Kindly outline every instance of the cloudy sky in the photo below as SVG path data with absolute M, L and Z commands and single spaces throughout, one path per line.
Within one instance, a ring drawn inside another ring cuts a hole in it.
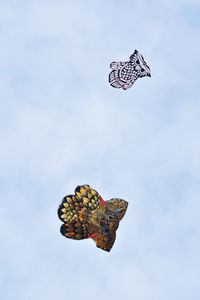
M 122 0 L 99 1 L 89 0 L 42 0 L 38 1 L 0 0 L 0 188 L 0 299 L 5 300 L 16 300 L 115 299 L 139 300 L 200 299 L 199 281 L 200 257 L 200 223 L 199 219 L 200 201 L 200 82 L 199 78 L 200 60 L 200 0 L 142 0 L 138 1 Z M 127 213 L 119 227 L 115 244 L 110 253 L 98 249 L 92 240 L 76 241 L 65 239 L 59 232 L 61 223 L 57 216 L 57 209 L 64 195 L 72 194 L 76 185 L 88 183 L 97 190 L 105 200 L 115 197 L 123 198 L 129 202 Z M 109 65 L 113 60 L 127 60 L 135 48 L 141 52 L 151 69 L 152 77 L 146 77 L 137 81 L 134 87 L 126 91 L 110 87 L 108 83 Z

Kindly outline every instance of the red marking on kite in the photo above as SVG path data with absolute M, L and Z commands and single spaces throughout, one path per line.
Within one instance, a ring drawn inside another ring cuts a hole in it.
M 105 206 L 106 206 L 106 205 L 105 201 L 101 198 L 100 197 L 102 205 Z
M 92 238 L 98 234 L 99 233 L 94 233 L 96 234 L 93 234 L 87 238 Z

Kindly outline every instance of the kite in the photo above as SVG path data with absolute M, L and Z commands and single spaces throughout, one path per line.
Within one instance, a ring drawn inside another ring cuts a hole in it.
M 121 88 L 125 90 L 133 86 L 133 85 L 138 78 L 141 78 L 147 76 L 151 77 L 151 73 L 149 67 L 144 60 L 143 56 L 136 50 L 135 50 L 133 54 L 130 57 L 129 61 L 123 62 L 113 62 L 109 65 L 112 70 L 109 75 L 109 82 L 111 86 L 117 88 Z
M 88 185 L 83 185 L 81 186 L 77 186 L 75 190 L 75 195 L 69 195 L 64 197 L 62 202 L 58 209 L 58 216 L 63 223 L 60 229 L 61 234 L 68 238 L 76 240 L 80 240 L 84 239 L 91 238 L 95 241 L 97 247 L 109 252 L 114 244 L 116 236 L 116 231 L 119 225 L 120 220 L 122 219 L 126 212 L 128 202 L 118 198 L 114 198 L 105 202 L 98 193 L 97 191 L 96 191 Z

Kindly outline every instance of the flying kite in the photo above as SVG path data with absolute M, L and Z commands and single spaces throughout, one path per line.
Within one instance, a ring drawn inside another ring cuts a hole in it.
M 95 242 L 96 246 L 106 251 L 110 251 L 115 241 L 116 235 L 116 231 L 119 225 L 120 220 L 122 219 L 126 211 L 128 204 L 128 202 L 118 198 L 114 198 L 105 202 L 98 193 L 88 185 L 83 185 L 81 186 L 77 186 L 75 190 L 75 195 L 69 195 L 64 197 L 62 202 L 58 210 L 58 216 L 62 222 L 64 222 L 60 229 L 61 234 L 70 239 L 79 240 L 88 238 L 92 238 Z
M 133 85 L 138 78 L 141 78 L 147 76 L 151 77 L 151 73 L 149 67 L 144 60 L 143 56 L 136 50 L 135 50 L 133 54 L 130 57 L 129 61 L 123 62 L 113 62 L 109 65 L 112 70 L 109 75 L 109 81 L 110 85 L 116 88 L 121 88 L 125 90 L 133 86 Z

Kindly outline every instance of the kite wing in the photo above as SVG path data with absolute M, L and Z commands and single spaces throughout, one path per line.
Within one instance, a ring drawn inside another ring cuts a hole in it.
M 68 238 L 72 239 L 77 240 L 85 239 L 90 237 L 96 233 L 96 227 L 91 224 L 85 221 L 72 221 L 74 222 L 65 223 L 61 226 L 60 230 L 61 234 Z
M 75 190 L 75 195 L 69 195 L 64 197 L 62 202 L 58 209 L 58 216 L 62 222 L 64 222 L 60 229 L 61 233 L 66 237 L 73 239 L 82 239 L 91 237 L 94 234 L 100 231 L 100 226 L 96 220 L 95 215 L 95 210 L 100 209 L 104 214 L 105 210 L 105 203 L 101 197 L 98 192 L 93 189 L 88 185 L 84 185 L 82 186 L 78 186 Z

